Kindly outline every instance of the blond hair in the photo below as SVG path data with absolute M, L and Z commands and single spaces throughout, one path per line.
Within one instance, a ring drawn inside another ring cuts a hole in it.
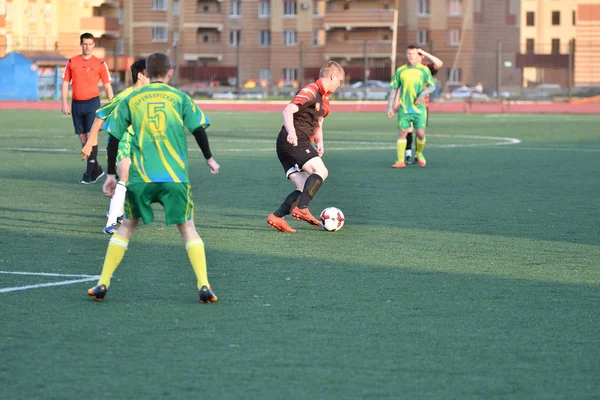
M 319 73 L 319 77 L 322 78 L 333 72 L 334 69 L 341 73 L 342 75 L 344 72 L 343 67 L 338 63 L 334 61 L 329 61 L 324 65 L 322 66 Z

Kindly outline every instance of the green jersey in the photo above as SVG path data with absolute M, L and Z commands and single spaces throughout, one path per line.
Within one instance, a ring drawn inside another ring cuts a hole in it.
M 189 182 L 188 173 L 188 154 L 186 131 L 192 132 L 199 127 L 208 127 L 211 123 L 188 95 L 172 87 L 160 82 L 154 82 L 131 93 L 123 100 L 109 132 L 114 137 L 121 140 L 126 133 L 126 128 L 131 125 L 130 137 L 132 165 L 130 169 L 129 184 L 159 182 Z
M 423 100 L 420 105 L 416 105 L 415 102 L 422 91 L 427 87 L 435 87 L 432 75 L 428 67 L 420 63 L 414 66 L 407 64 L 403 65 L 397 69 L 391 80 L 390 87 L 394 89 L 401 88 L 400 99 L 400 108 L 403 113 L 410 114 L 419 114 L 424 113 L 426 109 L 425 103 Z
M 128 87 L 118 94 L 114 96 L 112 100 L 101 107 L 96 111 L 96 116 L 104 121 L 102 127 L 105 132 L 110 133 L 113 129 L 115 118 L 118 114 L 118 109 L 121 102 L 124 99 L 135 90 L 133 87 Z M 127 130 L 129 133 L 132 127 L 128 127 Z

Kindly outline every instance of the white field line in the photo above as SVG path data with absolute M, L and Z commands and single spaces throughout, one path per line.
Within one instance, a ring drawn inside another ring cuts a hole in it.
M 41 288 L 46 287 L 67 285 L 72 284 L 93 281 L 99 279 L 99 276 L 87 275 L 66 274 L 48 273 L 28 272 L 14 271 L 0 271 L 0 274 L 18 275 L 39 276 L 62 277 L 77 277 L 81 279 L 79 279 L 60 281 L 14 287 L 0 288 L 0 293 L 4 293 L 24 290 Z
M 491 143 L 437 144 L 430 143 L 427 147 L 447 148 L 470 147 L 495 146 L 519 144 L 521 140 L 516 138 L 504 137 L 482 136 L 456 135 L 442 134 L 429 134 L 428 137 L 456 138 L 489 141 L 496 141 Z M 325 140 L 326 150 L 340 151 L 357 150 L 387 150 L 396 148 L 395 143 L 386 141 L 351 141 Z M 268 143 L 273 144 L 273 147 L 263 148 L 244 148 L 222 149 L 218 152 L 241 152 L 250 151 L 254 152 L 267 151 L 274 151 L 274 140 L 262 139 L 229 139 L 216 137 L 211 140 L 217 143 L 221 142 L 228 143 Z M 75 150 L 63 148 L 28 148 L 0 148 L 0 151 L 31 152 L 55 152 L 57 153 L 72 152 Z M 343 144 L 359 146 L 361 147 L 331 147 L 326 144 L 332 144 L 339 145 Z M 190 148 L 189 151 L 201 151 L 198 149 L 194 148 Z M 102 148 L 98 151 L 105 151 Z

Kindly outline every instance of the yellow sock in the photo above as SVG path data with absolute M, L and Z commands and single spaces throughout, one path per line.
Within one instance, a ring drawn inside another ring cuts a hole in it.
M 206 286 L 210 287 L 207 275 L 207 270 L 205 254 L 204 244 L 201 238 L 196 238 L 198 239 L 193 239 L 186 242 L 186 248 L 188 255 L 190 261 L 194 270 L 197 280 L 198 289 L 201 289 L 202 286 Z
M 397 155 L 398 159 L 397 162 L 404 162 L 405 152 L 407 143 L 407 139 L 398 139 L 397 144 Z
M 122 260 L 127 249 L 129 240 L 115 233 L 110 239 L 105 258 L 104 263 L 98 285 L 104 284 L 108 289 L 113 274 Z
M 416 155 L 421 155 L 425 145 L 426 140 L 425 136 L 422 140 L 418 138 L 417 137 L 416 144 Z

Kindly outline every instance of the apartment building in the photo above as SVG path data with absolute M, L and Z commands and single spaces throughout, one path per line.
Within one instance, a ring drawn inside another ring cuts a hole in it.
M 132 59 L 119 50 L 122 9 L 122 1 L 113 0 L 0 0 L 0 58 L 9 52 L 15 51 L 38 52 L 42 51 L 58 53 L 65 57 L 71 57 L 80 53 L 79 37 L 82 32 L 91 32 L 96 38 L 95 56 L 105 59 L 111 71 L 123 71 L 129 68 Z
M 366 71 L 371 79 L 390 79 L 392 43 L 394 29 L 394 0 L 132 0 L 123 3 L 123 22 L 120 40 L 125 53 L 137 57 L 156 51 L 165 51 L 175 59 L 180 71 L 180 80 L 213 78 L 222 80 L 224 76 L 240 76 L 241 82 L 253 79 L 275 82 L 283 80 L 313 80 L 319 68 L 326 60 L 336 60 L 346 68 L 349 80 L 362 80 Z M 470 83 L 482 82 L 487 88 L 495 85 L 499 71 L 503 82 L 510 84 L 517 82 L 513 68 L 497 68 L 497 43 L 502 40 L 502 54 L 507 65 L 513 65 L 519 42 L 518 26 L 519 0 L 399 0 L 397 48 L 397 65 L 404 63 L 404 48 L 410 44 L 417 44 L 441 57 L 448 68 L 438 76 L 441 82 Z M 195 77 L 193 71 L 204 71 Z
M 579 0 L 577 6 L 577 10 L 576 14 L 577 20 L 575 35 L 574 72 L 574 84 L 577 86 L 596 86 L 600 85 L 600 2 L 596 0 Z

